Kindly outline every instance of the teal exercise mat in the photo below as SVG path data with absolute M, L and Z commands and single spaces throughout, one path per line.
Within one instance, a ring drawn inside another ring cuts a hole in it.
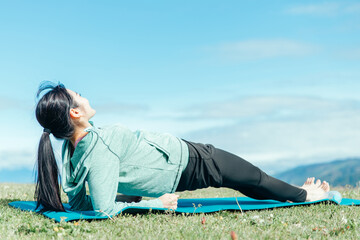
M 245 197 L 217 198 L 205 198 L 183 199 L 178 199 L 178 208 L 173 212 L 180 213 L 210 213 L 224 210 L 241 211 L 269 209 L 284 207 L 289 207 L 301 205 L 307 205 L 325 202 L 341 205 L 345 205 L 349 206 L 360 205 L 360 200 L 343 198 L 342 200 L 340 193 L 334 191 L 327 199 L 311 202 L 294 203 L 282 202 L 271 200 L 256 200 L 251 198 Z M 45 216 L 58 222 L 64 222 L 85 219 L 89 220 L 92 219 L 106 219 L 111 216 L 97 216 L 95 211 L 71 211 L 69 204 L 64 204 L 65 212 L 41 212 Z M 36 202 L 32 201 L 17 201 L 9 203 L 10 206 L 23 210 L 36 212 L 40 213 L 39 211 L 35 211 Z M 140 207 L 126 207 L 121 211 L 113 215 L 114 216 L 121 213 L 144 213 L 149 212 L 150 208 Z M 151 212 L 163 212 L 167 210 L 163 208 L 151 208 Z

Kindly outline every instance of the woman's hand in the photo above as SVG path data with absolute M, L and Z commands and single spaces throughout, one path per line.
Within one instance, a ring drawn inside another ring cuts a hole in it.
M 158 198 L 162 201 L 164 208 L 173 209 L 174 211 L 177 207 L 178 201 L 179 196 L 175 194 L 165 194 Z

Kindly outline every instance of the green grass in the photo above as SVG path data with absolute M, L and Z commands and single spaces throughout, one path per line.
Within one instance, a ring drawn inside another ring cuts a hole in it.
M 239 239 L 322 239 L 326 238 L 353 239 L 360 239 L 360 207 L 352 207 L 320 204 L 306 207 L 299 207 L 260 211 L 236 212 L 221 212 L 210 214 L 200 214 L 194 215 L 190 214 L 176 215 L 172 213 L 135 215 L 121 215 L 109 220 L 88 222 L 84 221 L 65 223 L 57 223 L 40 215 L 11 208 L 7 206 L 9 202 L 20 200 L 33 200 L 34 185 L 0 184 L 0 239 L 126 239 L 231 239 L 230 232 L 234 231 Z M 179 193 L 180 197 L 186 198 L 193 197 L 231 197 L 241 195 L 229 189 L 215 189 L 211 188 L 196 191 Z M 342 193 L 343 197 L 360 199 L 360 188 L 337 188 Z M 66 197 L 62 196 L 65 203 Z M 204 217 L 205 223 L 201 224 Z

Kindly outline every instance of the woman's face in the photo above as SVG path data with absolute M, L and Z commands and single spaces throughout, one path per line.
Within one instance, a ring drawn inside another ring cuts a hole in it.
M 90 105 L 88 100 L 77 93 L 69 89 L 67 89 L 68 92 L 76 103 L 77 103 L 78 107 L 75 108 L 82 114 L 82 118 L 83 117 L 87 120 L 91 119 L 95 114 L 96 112 Z

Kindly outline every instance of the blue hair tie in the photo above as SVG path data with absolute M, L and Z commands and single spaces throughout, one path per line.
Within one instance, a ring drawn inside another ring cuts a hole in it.
M 46 132 L 50 134 L 51 132 L 51 130 L 47 128 L 45 128 L 44 127 L 43 132 Z

